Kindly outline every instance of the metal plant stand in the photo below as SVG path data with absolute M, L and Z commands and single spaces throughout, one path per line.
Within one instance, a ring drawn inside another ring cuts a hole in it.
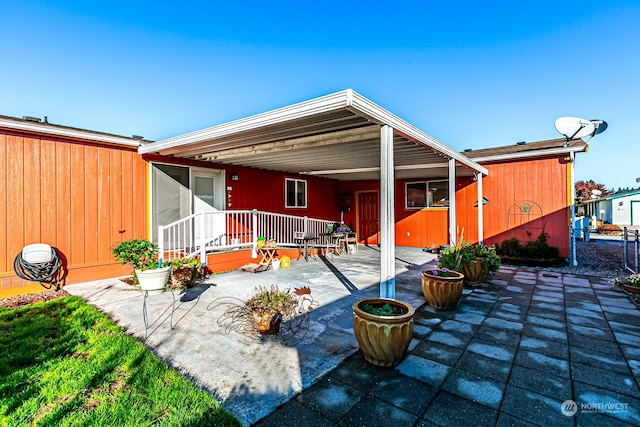
M 309 312 L 320 304 L 312 297 L 308 288 L 295 289 L 298 301 L 297 315 L 290 318 L 278 318 L 278 330 L 264 335 L 259 332 L 252 310 L 248 308 L 243 300 L 233 297 L 221 297 L 211 302 L 207 308 L 210 311 L 222 307 L 224 311 L 217 319 L 218 325 L 224 327 L 226 335 L 232 332 L 242 334 L 246 343 L 263 342 L 270 340 L 276 340 L 291 345 L 295 345 L 303 340 L 308 330 L 310 321 Z
M 147 298 L 150 291 L 144 291 L 143 306 L 143 318 L 145 330 L 144 333 L 144 339 L 146 340 L 148 333 L 148 323 L 147 302 Z M 175 309 L 175 294 L 173 291 L 169 291 L 172 296 L 172 302 L 170 318 L 170 324 L 172 331 L 174 327 L 173 321 L 173 317 Z

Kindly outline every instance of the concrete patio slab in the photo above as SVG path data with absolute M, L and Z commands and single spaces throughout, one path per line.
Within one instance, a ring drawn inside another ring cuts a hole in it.
M 609 279 L 503 266 L 494 277 L 479 286 L 465 290 L 460 305 L 452 311 L 438 311 L 427 306 L 421 291 L 421 271 L 435 265 L 434 256 L 420 251 L 397 249 L 397 298 L 410 302 L 416 309 L 414 337 L 406 358 L 395 368 L 378 368 L 364 361 L 353 336 L 351 304 L 360 297 L 378 296 L 379 254 L 375 247 L 363 247 L 359 254 L 295 261 L 290 268 L 255 274 L 235 272 L 212 276 L 206 284 L 180 295 L 172 330 L 169 324 L 170 294 L 148 298 L 150 317 L 155 320 L 145 343 L 156 353 L 215 395 L 245 425 L 268 426 L 343 426 L 386 425 L 393 420 L 400 425 L 557 425 L 640 425 L 640 312 L 624 293 L 612 287 Z M 273 339 L 254 344 L 216 323 L 224 309 L 214 302 L 221 297 L 247 298 L 254 286 L 272 284 L 287 287 L 310 286 L 321 307 L 311 313 L 309 330 L 302 341 L 292 346 Z M 67 290 L 88 300 L 140 339 L 144 336 L 141 293 L 114 279 L 69 286 Z

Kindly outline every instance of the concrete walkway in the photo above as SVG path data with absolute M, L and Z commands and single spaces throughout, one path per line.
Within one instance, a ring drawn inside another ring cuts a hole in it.
M 613 289 L 607 279 L 502 267 L 490 281 L 472 290 L 466 289 L 459 307 L 451 312 L 437 311 L 425 305 L 420 286 L 421 271 L 435 265 L 433 255 L 409 250 L 397 250 L 397 297 L 416 306 L 414 339 L 407 358 L 395 368 L 377 368 L 363 361 L 353 334 L 351 304 L 358 298 L 378 295 L 379 253 L 373 248 L 363 248 L 358 254 L 292 262 L 292 268 L 254 274 L 234 272 L 211 277 L 208 284 L 182 295 L 174 317 L 175 328 L 171 330 L 168 317 L 171 298 L 169 293 L 148 298 L 150 318 L 156 319 L 146 343 L 154 352 L 207 388 L 246 425 L 273 426 L 311 425 L 315 426 L 440 425 L 640 425 L 640 312 L 625 294 Z M 261 284 L 288 287 L 310 286 L 321 307 L 311 313 L 310 327 L 303 341 L 290 347 L 274 339 L 250 344 L 237 332 L 228 332 L 216 322 L 225 308 L 214 301 L 223 295 L 246 299 L 253 287 Z M 102 281 L 68 286 L 68 292 L 83 297 L 116 320 L 134 335 L 143 338 L 142 295 L 118 281 Z M 576 404 L 562 406 L 566 400 Z

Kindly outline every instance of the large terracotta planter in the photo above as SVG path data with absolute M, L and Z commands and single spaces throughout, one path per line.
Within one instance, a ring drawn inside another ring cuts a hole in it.
M 456 307 L 461 296 L 464 286 L 463 280 L 464 276 L 459 273 L 451 271 L 449 273 L 456 276 L 449 277 L 438 275 L 433 275 L 428 270 L 422 272 L 422 287 L 423 293 L 427 302 L 431 307 L 442 310 L 450 310 Z
M 481 260 L 477 259 L 463 265 L 463 269 L 464 277 L 463 282 L 466 284 L 472 284 L 482 282 L 485 276 L 484 268 Z
M 171 266 L 167 266 L 151 270 L 136 270 L 136 275 L 142 291 L 147 291 L 149 295 L 155 295 L 163 293 L 168 282 L 170 274 Z
M 402 301 L 380 298 L 365 298 L 357 301 L 352 305 L 353 311 L 353 321 L 354 333 L 365 360 L 374 365 L 387 367 L 397 365 L 405 356 L 410 342 L 413 336 L 413 318 L 415 311 L 411 305 Z M 403 314 L 391 316 L 380 316 L 364 312 L 361 307 L 367 304 L 374 305 L 382 305 L 387 303 L 407 311 Z

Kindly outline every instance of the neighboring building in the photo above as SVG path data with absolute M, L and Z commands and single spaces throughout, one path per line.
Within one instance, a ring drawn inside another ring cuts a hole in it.
M 453 243 L 460 237 L 472 242 L 497 243 L 515 236 L 522 241 L 533 240 L 543 231 L 549 234 L 549 243 L 559 247 L 563 256 L 568 256 L 569 205 L 573 187 L 570 158 L 586 149 L 585 142 L 559 139 L 458 153 L 350 90 L 158 142 L 154 142 L 26 120 L 0 116 L 0 187 L 6 209 L 0 209 L 0 224 L 7 231 L 0 243 L 0 297 L 40 290 L 39 286 L 21 281 L 13 273 L 13 259 L 25 244 L 40 242 L 51 244 L 62 255 L 66 270 L 65 284 L 124 275 L 128 271 L 113 259 L 110 249 L 123 239 L 146 237 L 156 240 L 158 227 L 202 211 L 267 211 L 289 217 L 315 218 L 351 224 L 363 243 L 381 246 L 382 260 L 390 259 L 393 266 L 394 246 L 429 248 Z M 208 255 L 208 267 L 215 272 L 236 268 L 251 260 L 251 250 L 238 250 Z M 395 281 L 391 266 L 381 266 L 381 281 Z
M 583 209 L 586 216 L 591 217 L 595 216 L 600 222 L 614 224 L 620 226 L 636 226 L 640 225 L 640 190 L 636 190 L 631 192 L 616 194 L 602 198 L 593 200 L 585 203 Z

